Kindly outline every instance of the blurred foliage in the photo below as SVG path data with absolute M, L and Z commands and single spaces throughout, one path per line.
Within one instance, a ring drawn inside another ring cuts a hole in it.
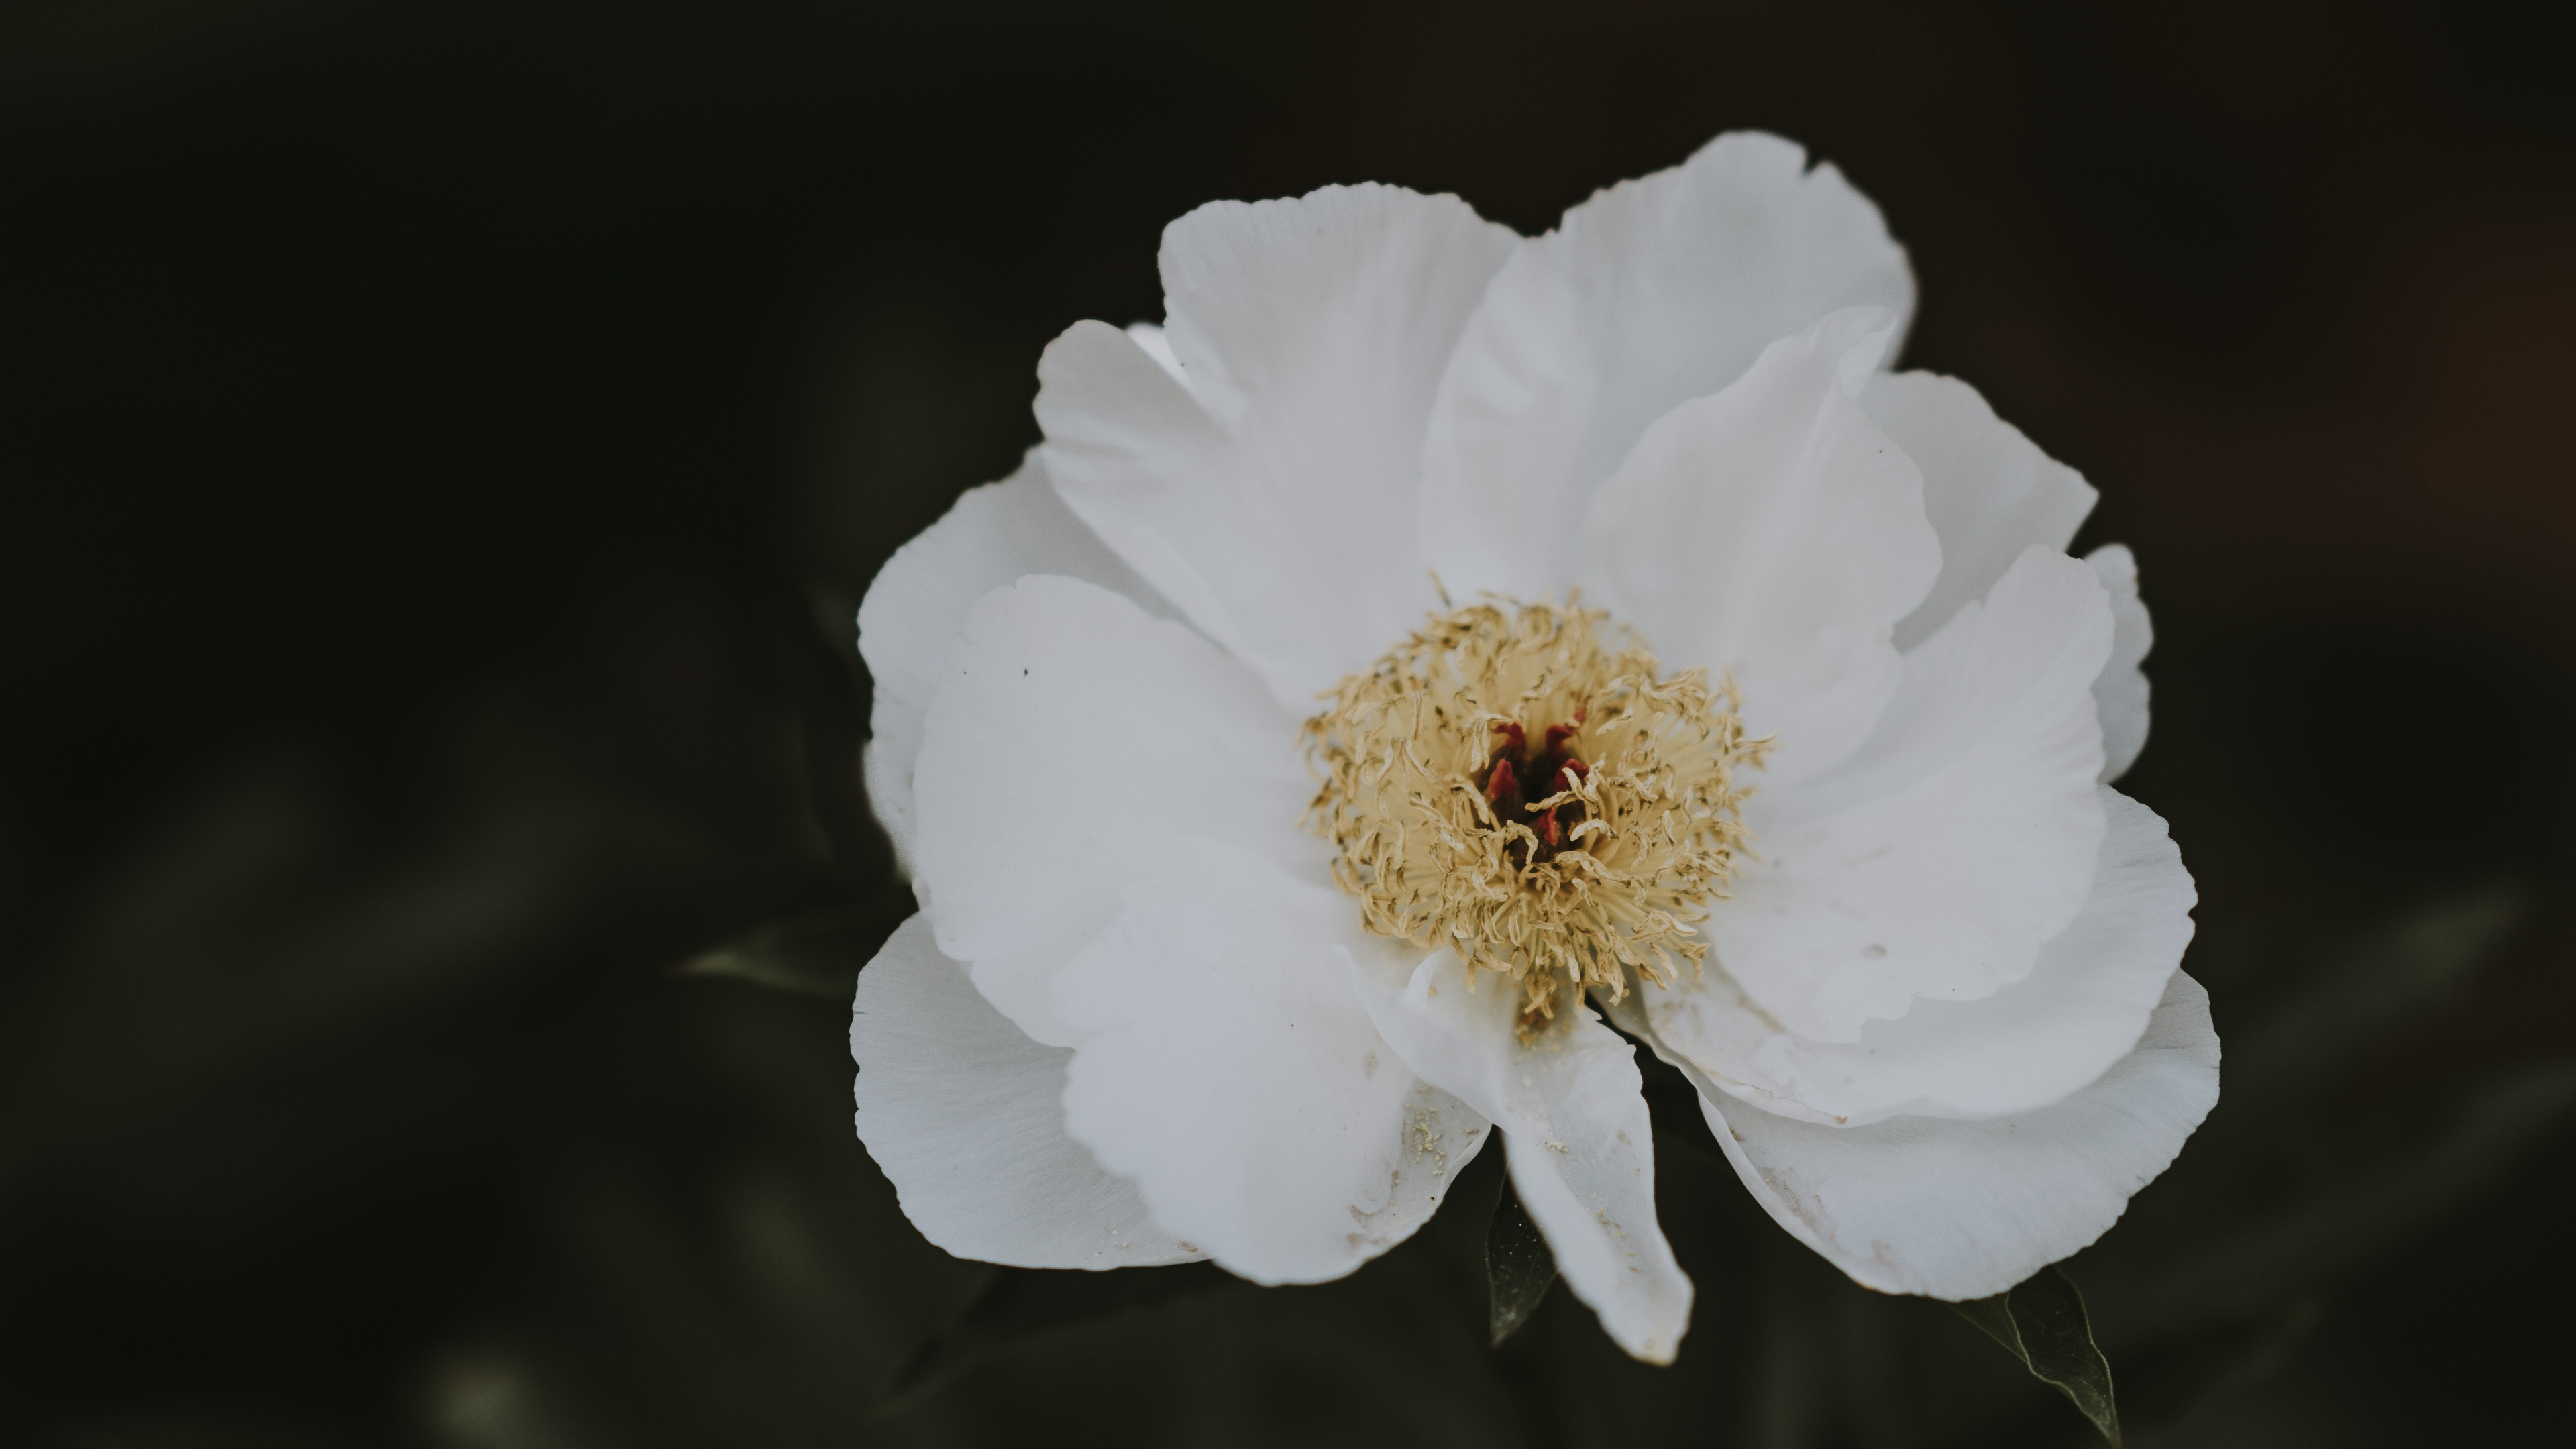
M 1232 1290 L 1251 1291 L 1252 1286 L 1205 1262 L 1096 1273 L 996 1267 L 974 1297 L 948 1322 L 920 1342 L 888 1380 L 878 1407 L 881 1415 L 898 1415 L 998 1354 L 1015 1351 L 1055 1335 L 1092 1327 L 1121 1314 L 1151 1307 L 1179 1297 Z
M 876 1431 L 909 1442 L 971 1442 L 1005 1423 L 976 1421 L 977 1407 L 1051 1400 L 1096 1365 L 1092 1391 L 1227 1370 L 1224 1390 L 1102 1408 L 1122 1439 L 1290 1443 L 1356 1436 L 1368 1442 L 1629 1443 L 1639 1434 L 1689 1434 L 1751 1444 L 2052 1445 L 2082 1442 L 2086 1421 L 2116 1444 L 2214 1443 L 2231 1399 L 2262 1383 L 2319 1324 L 2333 1293 L 2411 1233 L 2458 1210 L 2563 1128 L 2576 1104 L 2576 1058 L 2501 1072 L 2453 1106 L 2408 1124 L 2413 1150 L 2343 1148 L 2336 1141 L 2386 1136 L 2379 1096 L 2357 1077 L 2428 1009 L 2472 978 L 2529 920 L 2528 892 L 2498 885 L 2439 897 L 2268 967 L 2269 1004 L 2233 1031 L 2223 1107 L 2188 1149 L 2191 1166 L 2151 1188 L 2120 1231 L 2072 1261 L 2113 1306 L 2097 1325 L 2122 1362 L 2131 1431 L 2125 1440 L 2098 1328 L 2068 1276 L 2053 1267 L 2001 1297 L 1957 1306 L 1954 1320 L 1928 1301 L 1885 1298 L 1850 1285 L 1771 1226 L 1739 1188 L 1678 1075 L 1642 1054 L 1658 1134 L 1659 1210 L 1703 1301 L 1681 1365 L 1667 1374 L 1628 1363 L 1568 1295 L 1548 1293 L 1555 1269 L 1490 1151 L 1463 1174 L 1450 1203 L 1417 1238 L 1351 1280 L 1315 1288 L 1257 1291 L 1204 1264 L 1100 1274 L 987 1268 L 980 1287 L 899 1361 L 875 1401 Z M 797 921 L 715 952 L 736 978 L 804 994 L 815 936 Z M 1420 1422 L 1368 1421 L 1383 1405 L 1349 1384 L 1392 1370 L 1436 1408 Z M 2082 1416 L 2050 1412 L 1982 1356 L 1960 1318 L 1996 1341 Z M 1296 1400 L 1295 1383 L 1342 1385 L 1317 1403 Z M 1113 1364 L 1154 1364 L 1142 1381 Z
M 2547 11 L 2531 5 L 1732 5 L 1028 5 L 31 3 L 1 14 L 1 463 L 11 483 L 0 573 L 0 1442 L 80 1449 L 380 1445 L 500 1449 L 865 1443 L 2069 1446 L 2100 1441 L 2073 1405 L 1943 1305 L 1861 1291 L 1777 1231 L 1714 1152 L 1685 1083 L 1649 1060 L 1662 1220 L 1700 1296 L 1675 1368 L 1626 1361 L 1568 1292 L 1542 1292 L 1499 1348 L 1489 1234 L 1503 1186 L 1488 1150 L 1421 1235 L 1342 1283 L 1259 1292 L 1203 1268 L 1091 1277 L 994 1271 L 928 1248 L 850 1132 L 847 983 L 909 904 L 857 787 L 867 705 L 850 616 L 879 561 L 1025 447 L 1038 349 L 1073 319 L 1153 316 L 1157 229 L 1198 202 L 1370 178 L 1456 192 L 1520 228 L 1739 124 L 1801 138 L 1884 203 L 1925 287 L 1908 360 L 1962 376 L 2105 495 L 2085 538 L 2135 544 L 2157 620 L 2155 735 L 2127 788 L 2168 817 L 2203 890 L 2193 955 L 2226 1042 L 2224 1097 L 2204 1129 L 2104 1240 L 2069 1262 L 2134 1446 L 2518 1444 L 2553 1438 L 2575 1272 L 2553 1248 L 2576 1177 L 2576 763 L 2576 572 L 2562 416 L 2576 388 L 2576 89 L 2548 84 Z
M 788 917 L 681 962 L 673 969 L 676 975 L 692 977 L 730 977 L 754 984 L 840 1002 L 853 999 L 860 968 L 892 929 L 915 909 L 910 890 L 891 882 L 876 900 L 863 905 L 835 906 Z

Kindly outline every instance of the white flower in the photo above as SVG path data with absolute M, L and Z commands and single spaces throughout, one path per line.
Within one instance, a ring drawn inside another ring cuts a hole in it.
M 1676 169 L 1599 194 L 1537 240 L 1483 222 L 1459 201 L 1370 185 L 1196 210 L 1164 235 L 1165 326 L 1076 325 L 1045 353 L 1037 409 L 1046 439 L 1014 478 L 971 494 L 887 564 L 859 615 L 877 691 L 868 783 L 925 904 L 862 975 L 853 1028 L 859 1131 L 926 1237 L 961 1257 L 1091 1269 L 1203 1257 L 1268 1284 L 1337 1278 L 1414 1232 L 1497 1125 L 1515 1184 L 1569 1285 L 1632 1355 L 1670 1360 L 1692 1296 L 1656 1223 L 1650 1124 L 1631 1047 L 1600 1014 L 1689 1073 L 1719 1144 L 1780 1224 L 1869 1287 L 1955 1299 L 1992 1294 L 2096 1239 L 2215 1102 L 2218 1052 L 2203 991 L 2178 970 L 2195 893 L 2160 820 L 2107 787 L 2145 740 L 2147 623 L 2126 551 L 2063 552 L 2095 495 L 1950 378 L 1885 371 L 1913 299 L 1906 257 L 1845 179 L 1775 137 L 1727 135 Z

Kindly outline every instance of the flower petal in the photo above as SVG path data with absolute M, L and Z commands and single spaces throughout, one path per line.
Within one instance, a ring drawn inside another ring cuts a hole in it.
M 987 594 L 969 610 L 929 710 L 914 779 L 920 821 L 914 847 L 944 953 L 971 964 L 977 988 L 1026 1033 L 1049 1045 L 1074 1046 L 1077 1036 L 1057 1017 L 1046 978 L 1118 915 L 1123 886 L 1156 868 L 1161 857 L 1220 840 L 1315 880 L 1328 879 L 1328 845 L 1297 827 L 1314 788 L 1295 746 L 1297 725 L 1247 670 L 1183 624 L 1153 618 L 1132 600 L 1079 580 L 1035 575 Z
M 2218 1099 L 2220 1050 L 2203 988 L 2177 970 L 2137 1047 L 2094 1084 L 2059 1104 L 2012 1116 L 1971 1122 L 1906 1117 L 1848 1129 L 1799 1122 L 1743 1106 L 1703 1088 L 1702 1111 L 1743 1181 L 1777 1222 L 1859 1282 L 1877 1290 L 1959 1301 L 1992 1295 L 2091 1244 L 2118 1219 L 2131 1195 L 2166 1169 Z
M 2153 645 L 2151 618 L 2140 597 L 2136 559 L 2124 545 L 2107 544 L 2086 555 L 2109 594 L 2116 629 L 2110 656 L 2094 686 L 2104 737 L 2105 761 L 2101 778 L 2107 783 L 2124 775 L 2142 751 L 2149 731 L 2150 686 L 2140 666 Z
M 1483 1144 L 1487 1123 L 1450 1095 L 1420 1081 L 1383 1041 L 1353 993 L 1345 935 L 1359 935 L 1352 903 L 1338 892 L 1222 846 L 1208 846 L 1127 887 L 1118 920 L 1055 979 L 1059 1009 L 1084 1038 L 1075 1051 L 1064 1099 L 1069 1131 L 1113 1171 L 1134 1178 L 1156 1221 L 1206 1250 L 1228 1270 L 1266 1284 L 1339 1278 L 1410 1235 L 1435 1209 L 1457 1172 Z
M 2002 421 L 1972 387 L 1956 379 L 1922 371 L 1874 376 L 1859 398 L 1862 409 L 1922 471 L 1925 515 L 1940 538 L 1942 573 L 1921 605 L 1896 627 L 1898 648 L 1909 651 L 1970 601 L 1982 598 L 2025 549 L 2037 543 L 2062 552 L 2095 503 L 2096 492 L 2077 472 L 2051 459 L 2011 425 Z
M 871 735 L 864 757 L 867 792 L 897 851 L 899 867 L 910 874 L 914 826 L 913 770 L 923 737 L 923 723 L 945 659 L 970 606 L 985 593 L 1033 572 L 1078 577 L 1128 597 L 1150 612 L 1170 616 L 1171 608 L 1092 534 L 1049 488 L 1034 450 L 1010 478 L 966 492 L 937 523 L 905 544 L 880 568 L 859 609 L 859 646 L 873 683 Z
M 1632 1356 L 1653 1363 L 1670 1363 L 1687 1328 L 1693 1291 L 1659 1228 L 1654 1206 L 1652 1130 L 1632 1047 L 1580 1003 L 1532 1044 L 1523 1044 L 1514 1031 L 1520 996 L 1512 982 L 1493 976 L 1471 984 L 1455 954 L 1443 948 L 1421 964 L 1400 990 L 1354 968 L 1351 979 L 1382 1035 L 1411 1068 L 1504 1128 L 1513 1183 L 1572 1291 L 1596 1311 L 1606 1332 Z
M 1027 1267 L 1100 1269 L 1191 1260 L 1205 1255 L 1152 1224 L 1134 1184 L 1105 1172 L 1088 1151 L 1066 1135 L 1061 1099 L 1071 1052 L 1034 1043 L 979 996 L 961 966 L 938 953 L 926 914 L 916 914 L 897 929 L 860 977 L 851 1028 L 851 1051 L 859 1067 L 855 1091 L 857 1134 L 896 1188 L 903 1211 L 932 1243 L 959 1257 Z
M 1788 1030 L 1820 1042 L 1859 1042 L 1864 1021 L 1902 1017 L 1917 998 L 1977 1000 L 2028 974 L 2043 944 L 2067 928 L 2085 901 L 2107 826 L 2096 784 L 2103 756 L 2092 688 L 2113 642 L 2109 605 L 2091 567 L 2039 545 L 2026 550 L 1984 601 L 1967 607 L 1903 661 L 1903 684 L 1868 742 L 1826 777 L 1753 796 L 1744 810 L 1758 852 L 1709 919 L 1717 958 L 1749 998 Z
M 1812 776 L 1857 747 L 1896 688 L 1902 670 L 1891 627 L 1918 605 L 1940 568 L 1940 544 L 1924 518 L 1920 473 L 1853 401 L 1895 333 L 1893 313 L 1852 308 L 1766 348 L 1745 376 L 1715 396 L 1685 403 L 1656 422 L 1594 498 L 1582 534 L 1578 578 L 1624 622 L 1641 629 L 1666 666 L 1730 671 L 1742 687 L 1747 729 L 1779 736 L 1764 788 Z
M 1143 350 L 1176 381 L 1186 389 L 1190 384 L 1190 380 L 1172 347 L 1164 328 L 1157 323 L 1131 323 L 1124 330 L 1125 334 Z
M 1037 406 L 1050 475 L 1076 513 L 1205 632 L 1254 665 L 1282 701 L 1298 707 L 1410 631 L 1435 598 L 1413 528 L 1424 432 L 1440 372 L 1479 297 L 1518 240 L 1454 199 L 1366 185 L 1328 188 L 1299 199 L 1202 206 L 1166 230 L 1162 261 L 1169 316 L 1164 337 L 1183 383 L 1132 338 L 1097 322 L 1077 325 L 1046 351 Z
M 1860 1125 L 1900 1116 L 1984 1119 L 2048 1106 L 2086 1086 L 2135 1048 L 2193 933 L 2194 886 L 2163 823 L 2153 812 L 2105 787 L 2100 792 L 2110 822 L 2085 905 L 2070 927 L 2043 947 L 2029 976 L 1980 1001 L 1919 1001 L 1898 1020 L 1865 1022 L 1856 1044 L 1815 1042 L 1775 1027 L 1719 970 L 1668 988 L 1641 987 L 1652 1031 L 1667 1048 L 1691 1060 L 1715 1086 L 1744 1102 L 1805 1121 Z
M 1575 564 L 1574 544 L 1592 491 L 1618 467 L 1654 420 L 1687 400 L 1713 394 L 1739 379 L 1766 346 L 1841 308 L 1867 305 L 1909 314 L 1915 293 L 1904 251 L 1889 238 L 1878 210 L 1828 164 L 1809 169 L 1801 147 L 1768 134 L 1736 133 L 1718 137 L 1680 166 L 1611 188 L 1570 211 L 1557 231 L 1522 245 L 1496 277 L 1443 376 L 1423 460 L 1422 520 L 1426 553 L 1460 600 L 1486 588 L 1527 600 L 1565 589 Z

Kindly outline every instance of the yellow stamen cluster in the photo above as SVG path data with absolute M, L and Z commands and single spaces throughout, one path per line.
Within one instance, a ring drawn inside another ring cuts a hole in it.
M 1345 678 L 1303 734 L 1323 782 L 1310 810 L 1313 825 L 1339 847 L 1335 877 L 1359 902 L 1367 929 L 1429 948 L 1453 946 L 1470 971 L 1497 971 L 1521 984 L 1525 1031 L 1552 1019 L 1560 990 L 1625 993 L 1625 967 L 1660 985 L 1674 980 L 1677 957 L 1697 967 L 1709 948 L 1693 938 L 1708 900 L 1725 892 L 1744 833 L 1733 771 L 1760 764 L 1769 740 L 1745 740 L 1732 684 L 1714 696 L 1701 669 L 1664 678 L 1652 653 L 1600 611 L 1487 602 L 1437 617 L 1367 670 Z M 1506 793 L 1485 788 L 1508 738 L 1541 739 L 1550 725 L 1574 727 L 1562 750 L 1587 766 Z

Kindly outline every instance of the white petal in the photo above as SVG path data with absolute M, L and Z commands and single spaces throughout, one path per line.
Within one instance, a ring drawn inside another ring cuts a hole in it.
M 1969 605 L 1903 661 L 1903 684 L 1868 743 L 1825 778 L 1756 794 L 1744 809 L 1756 853 L 1707 925 L 1720 963 L 1749 997 L 1787 1029 L 1819 1042 L 1859 1042 L 1864 1021 L 1900 1017 L 1917 998 L 1977 1000 L 2028 974 L 2042 945 L 2071 924 L 2089 891 L 2107 823 L 2096 785 L 2103 753 L 2091 686 L 2110 650 L 2113 621 L 2092 568 L 2041 546 L 2028 549 L 1982 603 Z
M 2100 790 L 2110 823 L 2086 902 L 2071 927 L 2043 947 L 2029 976 L 1980 1001 L 1919 1001 L 1900 1019 L 1865 1023 L 1856 1044 L 1818 1043 L 1777 1028 L 1717 969 L 1668 989 L 1645 985 L 1641 991 L 1654 1033 L 1666 1047 L 1690 1059 L 1716 1087 L 1743 1101 L 1801 1120 L 1860 1125 L 1900 1116 L 1982 1119 L 2045 1107 L 2083 1088 L 2135 1048 L 2192 935 L 2193 884 L 2160 818 L 2107 788 Z
M 1013 1026 L 978 995 L 961 966 L 937 952 L 925 914 L 900 925 L 860 977 L 851 1029 L 858 1136 L 895 1186 L 904 1212 L 931 1242 L 956 1256 L 1026 1267 L 1100 1269 L 1181 1261 L 1205 1256 L 1152 1224 L 1134 1184 L 1105 1172 L 1089 1152 L 1066 1135 L 1061 1098 L 1071 1051 L 1039 1045 Z
M 1957 379 L 1921 372 L 1874 376 L 1859 398 L 1864 412 L 1922 469 L 1925 514 L 1941 540 L 1942 571 L 1929 596 L 1896 628 L 1897 647 L 1909 651 L 1971 600 L 1982 598 L 2026 547 L 2039 543 L 2062 553 L 2095 503 L 2096 491 L 2074 470 L 2049 458 L 2016 429 L 1999 419 L 1973 388 Z
M 1653 1190 L 1652 1132 L 1632 1047 L 1582 1005 L 1528 1046 L 1514 1034 L 1520 994 L 1511 982 L 1489 974 L 1471 985 L 1455 954 L 1445 949 L 1423 962 L 1400 990 L 1355 969 L 1351 979 L 1383 1036 L 1413 1069 L 1504 1128 L 1513 1184 L 1574 1294 L 1598 1313 L 1605 1331 L 1631 1355 L 1653 1363 L 1671 1363 L 1687 1325 L 1693 1292 L 1657 1224 Z
M 2101 778 L 2106 782 L 2116 780 L 2129 769 L 2143 749 L 2149 730 L 2150 686 L 2140 666 L 2152 647 L 2153 633 L 2150 618 L 2140 596 L 2135 558 L 2125 546 L 2109 543 L 2087 555 L 2109 595 L 2116 630 L 2110 656 L 2094 686 L 2104 737 L 2105 762 Z
M 1738 133 L 1719 137 L 1679 167 L 1609 189 L 1569 212 L 1558 231 L 1523 245 L 1495 278 L 1443 378 L 1424 457 L 1423 534 L 1429 557 L 1462 601 L 1485 588 L 1527 599 L 1565 589 L 1574 565 L 1574 543 L 1591 492 L 1616 469 L 1654 420 L 1687 400 L 1711 395 L 1737 380 L 1766 346 L 1845 306 L 1875 306 L 1910 313 L 1914 290 L 1903 250 L 1889 238 L 1877 209 L 1828 164 L 1809 169 L 1802 148 L 1770 135 Z
M 2217 1100 L 2220 1050 L 2203 989 L 2184 973 L 2174 973 L 2138 1047 L 2093 1084 L 2062 1103 L 2013 1116 L 1970 1122 L 1904 1117 L 1853 1129 L 1814 1125 L 1747 1108 L 1703 1089 L 1702 1110 L 1743 1181 L 1781 1225 L 1868 1288 L 1958 1301 L 1991 1295 L 2090 1245 L 2118 1219 L 2131 1195 L 2166 1169 Z
M 1145 323 L 1133 323 L 1124 329 L 1125 333 L 1176 381 L 1186 389 L 1189 385 L 1189 379 L 1173 350 L 1164 328 L 1157 324 Z
M 915 850 L 944 953 L 972 964 L 976 985 L 1010 1019 L 1042 1043 L 1074 1046 L 1075 1036 L 1056 1016 L 1046 978 L 1108 924 L 1120 909 L 1120 890 L 1169 854 L 1222 840 L 1316 880 L 1328 879 L 1327 845 L 1299 827 L 1313 787 L 1296 747 L 1297 724 L 1247 670 L 1184 625 L 1153 618 L 1131 600 L 1078 580 L 1035 575 L 983 596 L 968 613 L 929 711 L 914 781 L 920 818 Z
M 1081 578 L 1126 596 L 1153 613 L 1169 614 L 1169 606 L 1102 544 L 1052 493 L 1034 451 L 1011 478 L 966 492 L 938 522 L 896 551 L 873 580 L 859 611 L 859 646 L 873 681 L 871 736 L 865 755 L 866 784 L 874 807 L 896 845 L 900 867 L 910 873 L 914 828 L 913 772 L 923 735 L 923 723 L 943 663 L 968 610 L 985 593 L 1033 572 Z
M 1448 1094 L 1420 1081 L 1382 1040 L 1352 991 L 1345 936 L 1360 934 L 1351 902 L 1332 886 L 1310 883 L 1221 846 L 1210 846 L 1129 887 L 1118 921 L 1055 979 L 1060 1011 L 1081 1032 L 1064 1099 L 1069 1131 L 1113 1171 L 1134 1178 L 1156 1221 L 1206 1250 L 1228 1270 L 1266 1284 L 1338 1278 L 1410 1235 L 1434 1210 L 1459 1170 L 1483 1144 L 1487 1123 Z
M 1857 747 L 1896 687 L 1902 666 L 1890 630 L 1921 601 L 1940 567 L 1940 545 L 1924 517 L 1920 473 L 1853 401 L 1892 338 L 1897 319 L 1887 312 L 1854 308 L 1767 348 L 1743 378 L 1713 397 L 1686 403 L 1656 422 L 1594 499 L 1582 533 L 1579 579 L 1620 620 L 1641 629 L 1666 667 L 1731 671 L 1742 687 L 1744 720 L 1752 733 L 1778 735 L 1765 789 L 1812 775 Z
M 1130 337 L 1098 323 L 1080 324 L 1047 349 L 1037 405 L 1051 477 L 1076 512 L 1206 633 L 1254 664 L 1282 701 L 1298 708 L 1406 635 L 1436 600 L 1413 528 L 1424 432 L 1439 374 L 1485 285 L 1518 240 L 1454 199 L 1367 185 L 1323 190 L 1293 201 L 1210 204 L 1172 224 L 1162 249 L 1171 371 Z

